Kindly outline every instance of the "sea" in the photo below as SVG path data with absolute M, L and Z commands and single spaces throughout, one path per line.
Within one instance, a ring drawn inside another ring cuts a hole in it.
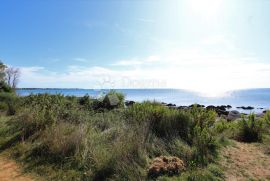
M 243 113 L 259 113 L 265 110 L 270 109 L 270 88 L 265 88 L 261 89 L 247 89 L 241 90 L 229 91 L 219 96 L 209 96 L 202 94 L 198 92 L 190 91 L 179 89 L 113 89 L 116 91 L 121 92 L 125 95 L 125 99 L 140 102 L 148 100 L 152 101 L 156 101 L 175 104 L 178 106 L 187 106 L 195 103 L 205 105 L 205 106 L 212 105 L 216 106 L 221 105 L 231 105 L 233 110 L 237 110 Z M 32 94 L 48 93 L 51 94 L 62 94 L 68 96 L 76 96 L 80 97 L 87 94 L 93 97 L 97 97 L 111 90 L 108 89 L 45 89 L 42 88 L 38 89 L 18 89 L 17 94 L 21 96 L 26 96 Z M 242 106 L 251 106 L 255 108 L 252 110 L 247 110 L 240 109 L 236 108 Z

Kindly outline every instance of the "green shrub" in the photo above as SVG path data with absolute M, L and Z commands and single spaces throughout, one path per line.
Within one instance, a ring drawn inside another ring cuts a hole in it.
M 19 101 L 20 99 L 13 93 L 2 92 L 2 94 L 0 91 L 0 99 L 2 110 L 3 110 L 7 112 L 7 115 L 15 115 L 18 110 L 19 105 Z
M 172 137 L 179 136 L 183 139 L 186 140 L 190 131 L 190 125 L 191 121 L 189 116 L 190 115 L 182 111 L 170 109 L 160 104 L 156 103 L 145 102 L 142 104 L 136 103 L 126 111 L 126 116 L 132 124 L 140 124 L 146 126 L 149 130 L 149 135 L 151 131 L 153 133 L 157 136 L 163 138 L 167 138 Z
M 192 148 L 194 152 L 192 158 L 196 164 L 204 165 L 213 160 L 217 155 L 218 144 L 216 140 L 215 134 L 213 130 L 214 122 L 215 124 L 216 115 L 213 111 L 209 111 L 199 108 L 195 107 L 188 111 L 170 109 L 160 104 L 156 103 L 145 102 L 141 104 L 136 103 L 126 111 L 126 116 L 131 125 L 141 125 L 141 129 L 145 131 L 145 140 L 149 139 L 153 134 L 159 138 L 163 139 L 168 144 L 173 145 L 172 141 L 175 138 L 182 140 Z M 156 151 L 154 152 L 155 154 L 159 152 L 164 153 L 163 149 L 159 150 L 154 147 Z M 168 154 L 168 148 L 167 151 Z
M 230 123 L 226 120 L 222 119 L 218 121 L 214 124 L 214 130 L 217 134 L 221 134 L 222 133 L 228 129 L 230 128 Z
M 255 119 L 255 115 L 254 114 L 250 114 L 252 115 L 249 115 L 248 119 L 242 118 L 238 125 L 239 126 L 239 130 L 237 136 L 236 134 L 236 139 L 240 141 L 247 142 L 258 142 L 262 141 L 262 137 L 263 135 L 266 131 L 267 125 L 264 123 L 266 123 L 264 119 Z
M 188 165 L 190 162 L 191 161 L 194 159 L 195 149 L 193 148 L 189 145 L 183 141 L 179 139 L 175 139 L 172 141 L 168 143 L 170 144 L 164 144 L 168 147 L 167 148 L 169 155 L 173 155 L 178 157 L 180 158 L 188 164 L 186 165 L 189 166 L 191 165 Z
M 72 122 L 77 124 L 85 122 L 91 113 L 91 111 L 86 111 L 82 109 L 81 108 L 78 103 L 78 99 L 74 97 L 63 97 L 65 96 L 59 94 L 55 95 L 43 94 L 39 94 L 37 95 L 33 95 L 27 96 L 23 98 L 23 107 L 28 108 L 32 108 L 34 113 L 35 112 L 39 112 L 48 114 L 48 119 L 49 117 L 55 120 L 65 120 L 65 122 Z
M 3 81 L 0 81 L 0 93 L 3 92 L 12 93 L 13 91 L 13 90 L 10 86 L 6 85 L 8 84 Z
M 88 94 L 84 95 L 83 97 L 79 98 L 79 104 L 83 106 L 88 109 L 90 109 L 94 106 L 93 105 L 94 100 L 92 99 L 91 98 Z
M 265 114 L 263 119 L 267 122 L 266 123 L 270 125 L 270 111 L 267 111 L 266 114 Z
M 195 154 L 195 161 L 199 163 L 200 164 L 208 164 L 209 161 L 213 161 L 217 156 L 218 142 L 217 144 L 216 138 L 209 133 L 209 130 L 205 129 L 201 130 L 197 127 L 195 128 L 195 132 L 193 140 L 193 148 L 194 146 L 196 151 Z
M 6 111 L 8 108 L 7 104 L 4 102 L 0 102 L 0 111 Z

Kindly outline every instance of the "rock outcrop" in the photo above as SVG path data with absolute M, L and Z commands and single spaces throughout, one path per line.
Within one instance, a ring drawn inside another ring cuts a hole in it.
M 235 107 L 238 109 L 249 110 L 253 110 L 255 108 L 250 106 L 244 107 L 246 106 L 242 106 L 240 107 Z
M 231 111 L 230 111 L 227 117 L 227 119 L 231 121 L 235 120 L 239 118 L 241 118 L 241 116 L 240 112 L 239 112 L 235 110 Z
M 136 103 L 135 102 L 135 101 L 126 101 L 125 104 L 127 106 L 131 106 Z

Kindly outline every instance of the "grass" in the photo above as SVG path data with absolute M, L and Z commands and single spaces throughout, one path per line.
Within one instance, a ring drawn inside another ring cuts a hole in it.
M 124 107 L 124 96 L 116 92 L 110 92 L 98 99 L 94 99 L 87 95 L 81 98 L 67 96 L 43 94 L 18 97 L 13 94 L 0 93 L 0 98 L 5 97 L 0 105 L 3 114 L 0 118 L 0 150 L 10 152 L 14 158 L 24 163 L 26 170 L 35 173 L 49 180 L 153 180 L 147 177 L 147 170 L 154 158 L 160 156 L 175 156 L 183 160 L 186 166 L 186 172 L 174 177 L 164 176 L 158 177 L 157 180 L 220 180 L 224 178 L 223 172 L 215 163 L 218 157 L 218 151 L 220 147 L 227 144 L 229 138 L 244 138 L 251 133 L 245 129 L 252 130 L 261 135 L 253 141 L 262 141 L 268 134 L 261 125 L 267 126 L 270 121 L 269 113 L 259 121 L 253 121 L 252 117 L 242 123 L 228 122 L 224 119 L 216 123 L 217 117 L 215 112 L 196 107 L 186 110 L 170 109 L 157 102 L 150 102 L 136 103 L 132 106 Z M 8 114 L 9 110 L 8 103 L 14 108 L 14 114 Z

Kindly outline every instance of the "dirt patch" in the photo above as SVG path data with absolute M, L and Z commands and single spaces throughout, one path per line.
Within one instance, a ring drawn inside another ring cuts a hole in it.
M 20 168 L 17 163 L 11 160 L 10 160 L 0 157 L 0 180 L 3 181 L 35 181 L 30 176 L 23 174 L 22 173 L 20 169 Z
M 232 146 L 228 146 L 222 151 L 221 156 L 221 164 L 225 172 L 226 180 L 230 181 L 259 180 L 270 180 L 270 155 L 265 154 L 265 151 L 262 145 L 254 143 L 249 144 L 247 143 L 233 142 L 236 143 Z

